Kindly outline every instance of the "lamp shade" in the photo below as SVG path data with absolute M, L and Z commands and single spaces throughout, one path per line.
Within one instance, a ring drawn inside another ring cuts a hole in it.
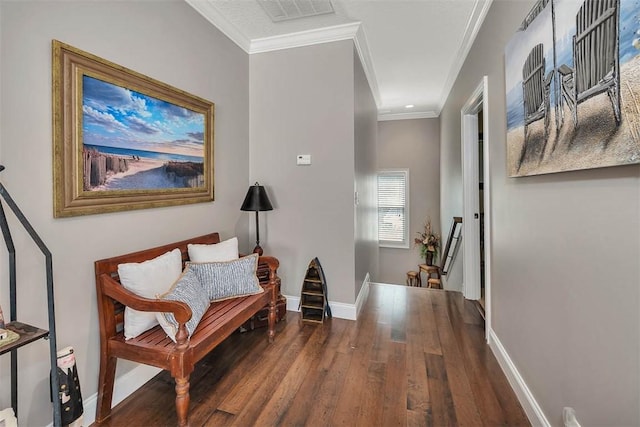
M 273 208 L 265 190 L 266 189 L 257 182 L 249 188 L 241 208 L 242 211 L 268 211 L 273 210 Z

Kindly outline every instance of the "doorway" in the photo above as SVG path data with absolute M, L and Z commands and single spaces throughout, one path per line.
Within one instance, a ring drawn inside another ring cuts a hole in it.
M 478 301 L 484 311 L 486 338 L 490 330 L 491 312 L 491 300 L 490 296 L 491 284 L 491 224 L 489 150 L 489 141 L 488 78 L 485 76 L 476 88 L 461 110 L 462 140 L 463 218 L 463 272 L 464 276 L 463 293 L 465 298 Z
M 479 211 L 479 230 L 480 264 L 480 297 L 478 301 L 479 307 L 484 317 L 485 305 L 485 262 L 484 239 L 484 156 L 484 149 L 483 145 L 484 141 L 483 134 L 483 111 L 481 106 L 478 115 L 478 166 L 479 172 L 478 176 L 479 182 L 478 189 Z

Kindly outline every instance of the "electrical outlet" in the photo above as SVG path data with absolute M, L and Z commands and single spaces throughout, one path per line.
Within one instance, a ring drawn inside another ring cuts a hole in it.
M 570 407 L 564 407 L 563 410 L 563 422 L 565 427 L 581 427 L 581 426 L 577 420 L 576 417 L 574 408 Z

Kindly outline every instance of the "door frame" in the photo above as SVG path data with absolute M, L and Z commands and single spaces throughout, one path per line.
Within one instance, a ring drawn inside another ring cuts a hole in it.
M 479 184 L 479 178 L 478 113 L 482 109 L 483 115 L 483 192 L 484 214 L 485 298 L 485 328 L 487 341 L 491 323 L 491 220 L 492 214 L 491 207 L 489 110 L 488 99 L 488 77 L 484 76 L 461 110 L 463 200 L 463 273 L 464 277 L 463 294 L 466 299 L 477 300 L 481 297 L 479 217 L 479 198 L 478 194 Z

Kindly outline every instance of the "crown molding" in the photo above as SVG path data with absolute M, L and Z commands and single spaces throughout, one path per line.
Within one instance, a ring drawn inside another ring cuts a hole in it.
M 369 83 L 370 88 L 376 104 L 379 108 L 381 105 L 380 91 L 378 86 L 377 79 L 371 56 L 363 26 L 360 26 L 355 35 L 354 39 L 354 44 L 364 70 L 365 75 Z
M 425 112 L 398 113 L 392 113 L 378 114 L 378 121 L 403 120 L 412 119 L 435 118 L 439 117 L 439 113 L 432 111 L 427 111 Z
M 475 0 L 474 7 L 465 29 L 463 40 L 456 55 L 456 59 L 447 73 L 448 77 L 444 85 L 440 96 L 440 100 L 436 114 L 438 117 L 463 65 L 488 12 L 493 0 Z
M 212 2 L 205 0 L 184 0 L 206 19 L 210 22 L 232 41 L 247 53 L 250 53 L 251 41 L 242 31 L 230 21 L 214 6 Z
M 251 40 L 249 54 L 259 53 L 312 45 L 344 40 L 350 39 L 354 39 L 361 22 L 353 22 L 334 26 L 308 30 L 304 31 L 255 39 Z
M 378 83 L 365 33 L 360 22 L 353 22 L 339 25 L 256 39 L 251 40 L 235 25 L 219 12 L 212 2 L 207 0 L 184 0 L 193 8 L 248 54 L 261 53 L 344 40 L 353 40 L 357 52 L 361 62 L 373 96 L 377 106 L 381 105 L 380 93 Z

